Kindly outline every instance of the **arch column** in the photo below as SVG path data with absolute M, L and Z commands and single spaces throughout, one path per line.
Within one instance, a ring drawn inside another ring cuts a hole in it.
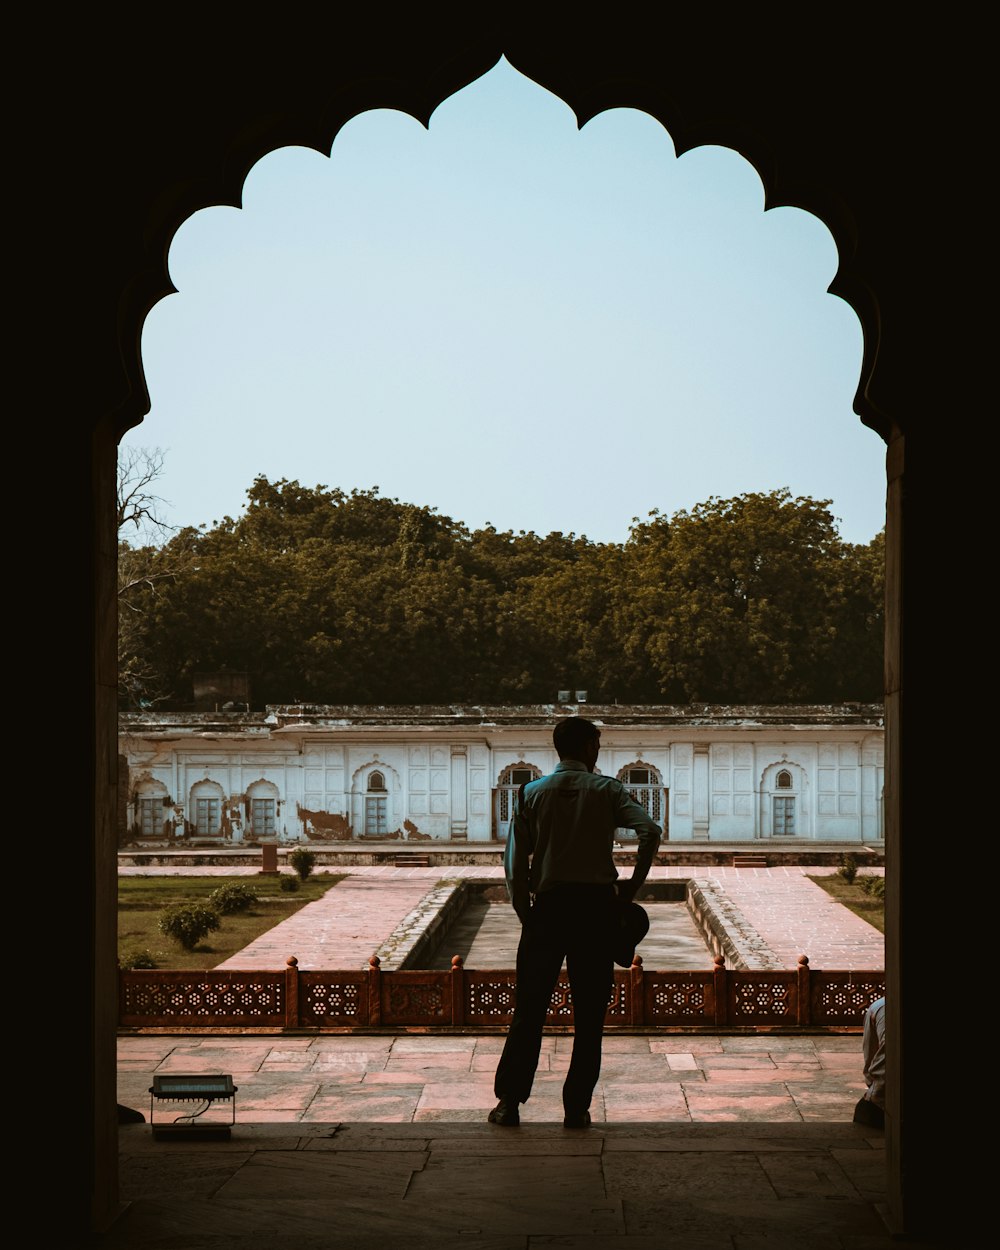
M 468 759 L 466 746 L 451 746 L 451 772 L 450 837 L 454 840 L 467 840 L 468 834 Z
M 710 836 L 710 749 L 708 745 L 696 743 L 693 749 L 692 784 L 692 807 L 693 819 L 691 841 L 708 841 Z

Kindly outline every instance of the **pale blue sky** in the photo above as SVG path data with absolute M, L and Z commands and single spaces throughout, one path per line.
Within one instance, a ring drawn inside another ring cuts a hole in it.
M 729 149 L 699 148 L 677 159 L 670 135 L 646 113 L 613 109 L 578 129 L 571 108 L 504 62 L 440 105 L 427 127 L 392 109 L 362 113 L 339 132 L 329 157 L 296 147 L 264 157 L 247 177 L 242 209 L 215 207 L 199 212 L 178 231 L 168 257 L 176 292 L 147 317 L 142 343 L 152 411 L 123 443 L 165 449 L 165 472 L 157 486 L 169 524 L 198 525 L 241 514 L 256 474 L 343 489 L 378 487 L 382 495 L 431 506 L 473 528 L 576 532 L 600 541 L 623 542 L 633 517 L 688 508 L 711 497 L 788 487 L 793 494 L 829 499 L 845 540 L 867 543 L 884 524 L 884 445 L 851 411 L 862 355 L 861 328 L 850 306 L 826 292 L 837 268 L 836 248 L 824 224 L 798 209 L 764 209 L 762 185 L 753 167 Z

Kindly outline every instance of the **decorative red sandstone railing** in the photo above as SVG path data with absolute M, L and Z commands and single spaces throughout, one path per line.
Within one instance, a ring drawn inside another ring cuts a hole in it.
M 511 970 L 468 970 L 456 955 L 449 970 L 382 970 L 374 955 L 365 971 L 302 971 L 293 955 L 283 971 L 201 971 L 131 970 L 119 972 L 119 1028 L 175 1028 L 190 1031 L 222 1028 L 304 1030 L 481 1028 L 508 1026 L 513 1011 L 515 975 Z M 665 1027 L 861 1028 L 866 1007 L 885 992 L 884 971 L 814 971 L 803 954 L 794 970 L 726 970 L 721 954 L 707 971 L 647 971 L 638 955 L 629 970 L 617 970 L 606 1021 L 606 1028 Z M 573 1026 L 573 1006 L 565 972 L 554 991 L 546 1022 L 549 1027 Z

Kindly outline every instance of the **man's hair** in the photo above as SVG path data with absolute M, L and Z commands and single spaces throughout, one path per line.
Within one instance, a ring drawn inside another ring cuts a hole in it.
M 600 737 L 600 730 L 592 721 L 576 716 L 562 719 L 555 726 L 553 732 L 553 742 L 560 759 L 579 759 L 581 750 L 592 741 Z

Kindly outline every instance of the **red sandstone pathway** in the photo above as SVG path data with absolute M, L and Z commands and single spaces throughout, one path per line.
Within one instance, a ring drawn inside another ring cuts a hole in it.
M 364 968 L 375 950 L 439 881 L 462 878 L 503 880 L 503 867 L 470 865 L 411 868 L 386 866 L 348 868 L 349 875 L 322 899 L 311 902 L 219 967 L 232 969 L 281 968 L 292 954 L 303 968 L 329 967 Z M 804 953 L 815 970 L 882 970 L 885 962 L 883 934 L 840 905 L 808 877 L 831 873 L 837 869 L 811 866 L 777 866 L 766 868 L 737 868 L 725 866 L 654 865 L 649 880 L 697 877 L 715 880 L 784 965 L 793 968 Z M 253 867 L 188 867 L 180 868 L 120 867 L 119 875 L 260 875 Z
M 807 955 L 812 969 L 883 970 L 885 965 L 884 940 L 880 932 L 836 901 L 808 877 L 824 871 L 814 867 L 779 866 L 767 868 L 713 868 L 711 875 L 719 881 L 728 896 L 785 966 L 794 968 L 801 954 Z
M 355 872 L 340 882 L 322 898 L 312 902 L 256 939 L 234 956 L 217 966 L 221 969 L 272 969 L 284 967 L 288 957 L 294 955 L 301 969 L 326 968 L 352 969 L 366 967 L 370 957 L 402 920 L 418 905 L 435 883 L 439 874 L 426 878 L 383 879 L 371 877 Z

